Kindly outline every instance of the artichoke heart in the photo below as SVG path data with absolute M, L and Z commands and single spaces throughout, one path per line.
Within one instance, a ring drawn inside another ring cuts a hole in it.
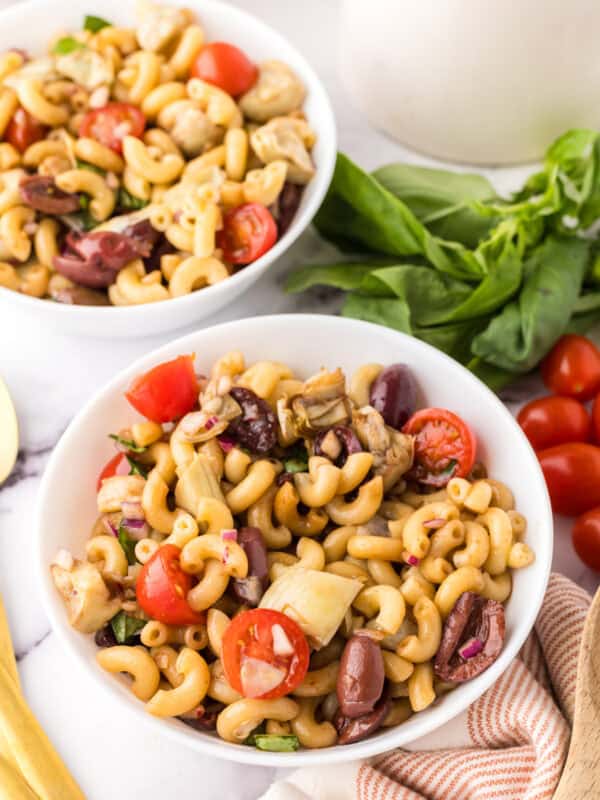
M 286 571 L 272 583 L 265 593 L 260 603 L 260 607 L 276 610 L 286 614 L 298 624 L 307 637 L 310 645 L 317 650 L 329 643 L 341 624 L 347 611 L 358 593 L 363 587 L 360 581 L 346 578 L 330 573 L 298 567 L 292 567 Z
M 225 502 L 219 483 L 212 469 L 208 458 L 202 453 L 197 453 L 193 460 L 183 471 L 175 487 L 175 499 L 177 506 L 187 511 L 196 518 L 198 506 L 201 499 L 209 497 Z
M 57 564 L 52 564 L 51 571 L 54 584 L 62 596 L 67 608 L 69 622 L 73 628 L 83 633 L 92 633 L 103 627 L 121 609 L 121 600 L 117 597 L 112 597 L 98 569 L 91 563 L 74 560 L 71 570 Z
M 345 424 L 350 420 L 351 408 L 345 387 L 345 376 L 339 368 L 331 373 L 323 369 L 305 382 L 303 392 L 292 399 L 292 409 L 296 417 L 298 429 L 303 433 L 308 434 L 334 425 Z

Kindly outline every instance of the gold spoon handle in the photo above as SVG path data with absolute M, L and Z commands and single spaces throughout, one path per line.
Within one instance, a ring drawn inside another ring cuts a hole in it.
M 13 468 L 17 458 L 19 440 L 17 419 L 14 407 L 7 386 L 0 377 L 0 485 L 6 480 Z

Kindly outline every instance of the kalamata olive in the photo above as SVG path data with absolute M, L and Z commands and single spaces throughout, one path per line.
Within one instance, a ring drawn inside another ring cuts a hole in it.
M 175 253 L 176 249 L 162 233 L 161 235 L 152 249 L 152 251 L 149 256 L 143 258 L 144 266 L 147 273 L 160 269 L 162 256 Z
M 268 566 L 266 545 L 260 529 L 253 527 L 242 527 L 238 533 L 238 543 L 245 552 L 248 560 L 248 573 L 245 579 L 233 579 L 232 584 L 232 589 L 240 601 L 252 607 L 257 607 L 268 584 Z
M 366 632 L 356 634 L 349 639 L 343 652 L 338 673 L 336 692 L 342 715 L 351 718 L 360 717 L 372 711 L 382 694 L 385 679 L 383 658 L 379 644 Z
M 375 706 L 372 711 L 360 717 L 352 718 L 345 716 L 339 708 L 333 719 L 333 723 L 338 733 L 338 744 L 342 745 L 349 744 L 359 741 L 367 737 L 378 729 L 381 725 L 390 711 L 391 705 L 391 701 L 388 695 L 384 694 Z
M 277 421 L 274 413 L 268 403 L 256 395 L 252 390 L 242 387 L 235 387 L 229 392 L 242 409 L 242 414 L 231 422 L 227 429 L 227 434 L 233 436 L 241 446 L 245 447 L 253 453 L 264 454 L 270 451 L 277 443 Z
M 416 408 L 416 399 L 417 389 L 415 380 L 406 365 L 400 364 L 393 364 L 384 369 L 373 382 L 370 389 L 370 403 L 383 417 L 386 424 L 399 430 L 414 412 Z
M 109 305 L 110 302 L 106 293 L 98 291 L 81 286 L 74 286 L 72 287 L 64 287 L 57 289 L 51 291 L 51 297 L 57 302 L 65 304 L 78 305 L 89 305 L 96 306 Z
M 216 721 L 219 714 L 225 707 L 222 703 L 217 702 L 209 703 L 203 709 L 201 714 L 197 716 L 179 717 L 183 722 L 197 730 L 208 731 L 216 730 Z
M 148 219 L 143 219 L 123 229 L 121 235 L 134 240 L 138 255 L 143 258 L 147 258 L 151 256 L 153 249 L 157 244 L 161 238 L 162 234 L 153 227 Z M 175 248 L 173 248 L 168 252 L 174 252 Z
M 299 207 L 302 198 L 303 186 L 286 181 L 274 205 L 273 214 L 277 222 L 279 237 L 283 236 L 290 226 Z
M 434 667 L 435 674 L 442 680 L 457 683 L 468 681 L 485 671 L 498 657 L 502 649 L 505 636 L 505 620 L 504 607 L 498 601 L 486 599 L 471 592 L 465 592 L 459 597 L 444 624 L 442 639 L 435 658 Z
M 111 647 L 117 645 L 117 641 L 113 630 L 110 624 L 98 630 L 95 634 L 94 640 L 96 645 L 101 648 Z
M 328 429 L 320 432 L 316 437 L 314 441 L 314 454 L 320 456 L 324 456 L 330 459 L 339 467 L 343 466 L 347 459 L 348 455 L 362 451 L 362 447 L 355 433 L 350 427 L 341 425 L 335 425 Z
M 51 215 L 59 215 L 72 213 L 80 209 L 80 200 L 78 195 L 65 192 L 57 187 L 52 177 L 39 175 L 33 175 L 24 178 L 19 185 L 19 192 L 23 202 L 38 211 Z

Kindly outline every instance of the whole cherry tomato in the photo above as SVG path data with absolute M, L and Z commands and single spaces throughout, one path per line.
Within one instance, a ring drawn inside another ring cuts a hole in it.
M 277 239 L 277 227 L 273 216 L 265 206 L 259 203 L 246 203 L 225 213 L 223 220 L 223 228 L 217 232 L 217 246 L 223 250 L 224 260 L 232 264 L 248 264 L 256 260 L 270 249 L 275 243 Z
M 592 426 L 594 435 L 596 442 L 600 444 L 600 394 L 598 394 L 594 400 L 592 408 Z
M 45 138 L 48 128 L 40 122 L 32 115 L 20 106 L 14 113 L 8 125 L 4 136 L 5 140 L 12 144 L 16 149 L 22 153 L 32 144 Z
M 146 117 L 137 106 L 126 103 L 114 102 L 100 108 L 91 110 L 85 115 L 81 123 L 79 132 L 79 136 L 92 138 L 118 153 L 122 153 L 122 141 L 127 136 L 141 137 L 146 124 Z
M 296 622 L 279 611 L 259 608 L 245 611 L 235 616 L 225 631 L 222 641 L 222 661 L 226 677 L 230 685 L 245 696 L 266 699 L 278 698 L 290 693 L 301 683 L 307 671 L 309 662 L 309 647 L 304 633 Z
M 538 452 L 538 458 L 545 477 L 554 511 L 561 514 L 576 516 L 600 504 L 600 448 L 588 443 L 575 442 L 558 445 Z
M 580 441 L 584 442 L 589 440 L 591 429 L 590 415 L 584 406 L 573 398 L 554 396 L 547 396 L 532 401 L 524 406 L 517 415 L 517 420 L 535 450 L 540 450 L 563 443 Z
M 408 477 L 431 486 L 445 486 L 452 477 L 466 477 L 474 464 L 477 445 L 476 438 L 472 430 L 462 419 L 452 412 L 445 409 L 435 408 L 426 408 L 418 411 L 410 418 L 403 428 L 403 432 L 415 436 L 414 464 Z
M 256 81 L 258 76 L 258 70 L 255 64 L 247 58 L 244 52 L 235 46 L 224 42 L 213 42 L 203 47 L 197 56 L 191 67 L 191 75 L 218 87 L 234 97 L 241 95 L 250 89 Z
M 202 623 L 206 617 L 203 613 L 195 612 L 187 603 L 187 594 L 192 587 L 193 577 L 182 570 L 179 561 L 180 549 L 174 545 L 165 544 L 148 560 L 141 570 L 136 583 L 136 594 L 139 605 L 150 618 L 168 625 L 192 625 Z
M 125 396 L 134 408 L 145 417 L 157 423 L 165 423 L 181 417 L 193 409 L 198 399 L 199 386 L 194 369 L 194 356 L 187 355 L 159 365 L 135 379 Z
M 590 400 L 600 389 L 600 351 L 590 340 L 582 336 L 571 334 L 561 337 L 542 362 L 541 367 L 542 376 L 545 384 L 555 394 L 573 397 L 581 401 Z
M 576 519 L 572 532 L 572 540 L 574 548 L 578 555 L 585 564 L 595 570 L 600 572 L 600 508 L 594 508 Z

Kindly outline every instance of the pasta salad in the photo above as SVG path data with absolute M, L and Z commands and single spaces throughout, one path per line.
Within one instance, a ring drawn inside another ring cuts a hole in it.
M 97 484 L 97 518 L 81 559 L 62 549 L 51 566 L 52 578 L 65 603 L 70 624 L 80 632 L 95 635 L 98 665 L 107 672 L 128 674 L 131 690 L 153 716 L 178 718 L 199 730 L 213 731 L 224 740 L 279 752 L 357 742 L 381 728 L 397 725 L 434 703 L 437 697 L 486 670 L 501 653 L 505 632 L 504 604 L 511 594 L 512 570 L 532 564 L 534 554 L 524 540 L 526 524 L 507 485 L 487 476 L 484 465 L 476 461 L 477 441 L 467 423 L 448 409 L 416 408 L 418 388 L 406 365 L 361 365 L 348 382 L 340 368 L 302 379 L 283 363 L 265 360 L 247 366 L 241 352 L 231 351 L 214 363 L 209 376 L 197 376 L 193 355 L 183 355 L 136 378 L 124 396 L 141 417 L 111 436 L 118 451 L 100 472 Z
M 36 58 L 17 48 L 0 55 L 0 287 L 68 304 L 121 306 L 148 303 L 181 296 L 222 281 L 265 254 L 287 230 L 300 203 L 303 189 L 316 172 L 311 153 L 317 136 L 301 110 L 307 92 L 290 66 L 275 59 L 256 64 L 232 42 L 207 42 L 202 25 L 189 10 L 138 0 L 136 28 L 122 28 L 96 16 L 86 16 L 82 29 L 54 37 L 45 56 Z

